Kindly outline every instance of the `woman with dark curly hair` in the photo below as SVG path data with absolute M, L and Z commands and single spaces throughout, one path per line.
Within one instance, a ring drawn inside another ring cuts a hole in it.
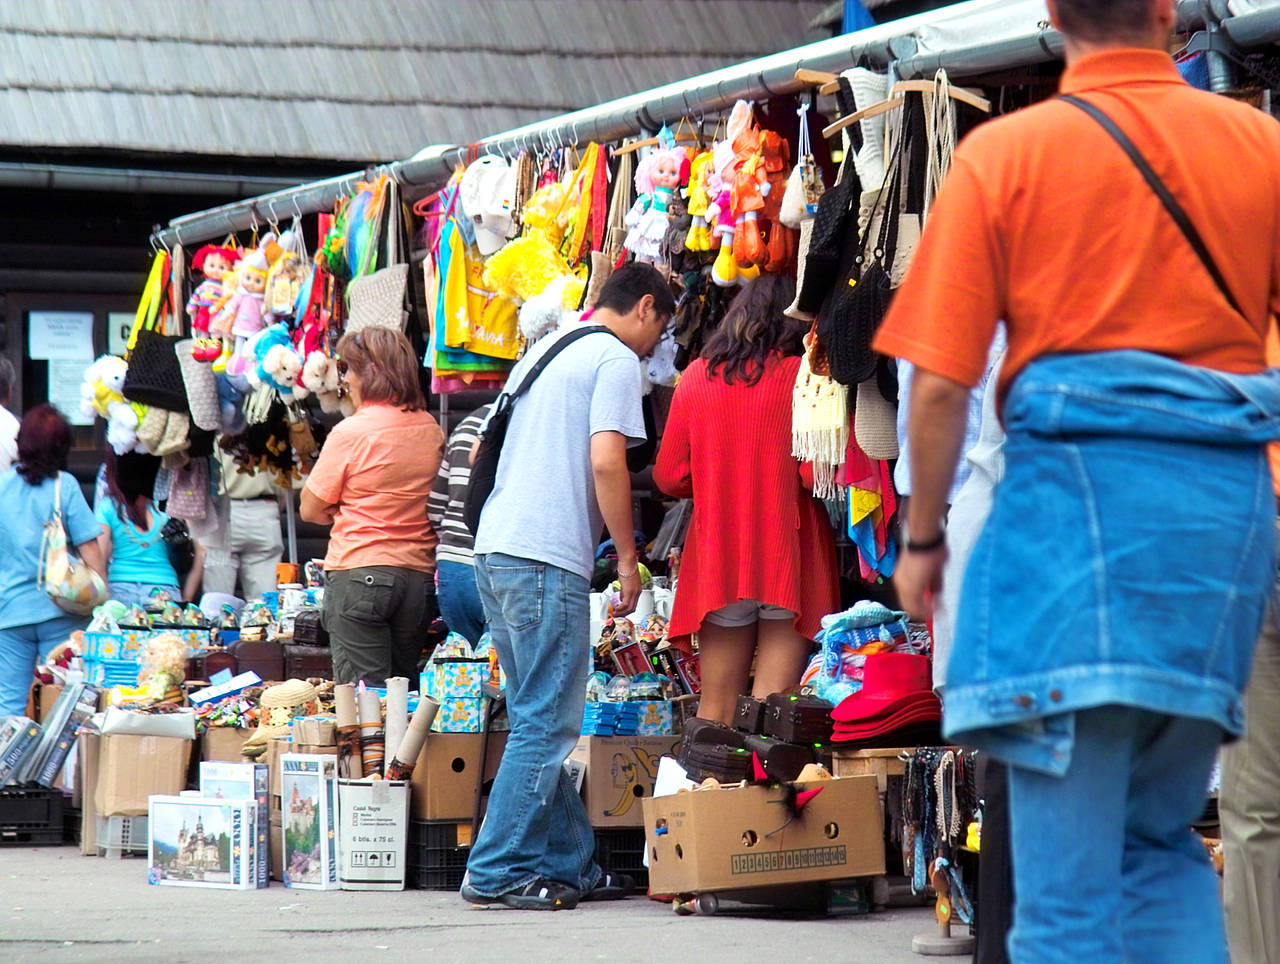
M 85 627 L 87 618 L 69 615 L 55 605 L 37 583 L 44 526 L 54 515 L 54 493 L 60 489 L 62 521 L 70 544 L 89 567 L 105 577 L 103 559 L 97 541 L 99 528 L 75 478 L 65 471 L 72 440 L 69 423 L 52 405 L 44 404 L 31 409 L 22 420 L 17 437 L 17 461 L 0 476 L 0 513 L 4 521 L 0 528 L 0 716 L 23 714 L 35 665 L 55 646 L 67 640 L 71 632 Z
M 761 698 L 799 683 L 822 617 L 837 610 L 839 603 L 833 531 L 822 505 L 811 496 L 812 474 L 791 456 L 792 399 L 805 331 L 782 314 L 794 296 L 794 283 L 784 276 L 762 275 L 739 292 L 718 329 L 678 382 L 653 475 L 655 484 L 668 495 L 695 500 L 669 630 L 674 645 L 688 649 L 690 635 L 698 633 L 702 690 L 698 716 L 731 724 L 738 696 L 747 692 L 754 662 L 753 696 Z

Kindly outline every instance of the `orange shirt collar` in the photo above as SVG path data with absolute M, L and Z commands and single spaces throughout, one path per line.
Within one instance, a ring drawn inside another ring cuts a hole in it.
M 1185 83 L 1171 57 L 1164 52 L 1148 49 L 1127 48 L 1103 51 L 1085 56 L 1065 70 L 1060 80 L 1060 93 L 1071 94 L 1106 87 L 1138 83 Z

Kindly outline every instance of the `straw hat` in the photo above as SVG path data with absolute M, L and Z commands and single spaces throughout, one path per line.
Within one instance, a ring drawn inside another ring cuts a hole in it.
M 292 721 L 295 717 L 305 715 L 317 699 L 318 693 L 314 685 L 302 680 L 295 679 L 266 688 L 259 701 L 261 711 L 257 730 L 244 744 L 242 751 L 246 756 L 257 756 L 265 750 L 270 739 L 275 736 L 282 736 L 288 733 Z

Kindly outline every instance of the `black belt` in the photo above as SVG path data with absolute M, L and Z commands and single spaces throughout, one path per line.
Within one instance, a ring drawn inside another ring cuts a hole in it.
M 261 495 L 261 496 L 242 498 L 231 497 L 231 501 L 247 502 L 256 501 L 277 502 L 277 496 L 273 495 Z

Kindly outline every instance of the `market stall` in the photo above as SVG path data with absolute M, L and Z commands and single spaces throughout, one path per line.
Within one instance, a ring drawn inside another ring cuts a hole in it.
M 593 666 L 580 744 L 572 755 L 606 866 L 646 879 L 680 911 L 714 912 L 721 896 L 757 901 L 808 883 L 831 885 L 828 906 L 877 907 L 904 891 L 937 899 L 942 926 L 973 920 L 967 855 L 981 851 L 973 755 L 942 745 L 930 630 L 898 610 L 889 585 L 897 556 L 899 371 L 869 341 L 904 273 L 957 141 L 973 126 L 1051 94 L 1061 40 L 1043 24 L 1043 4 L 974 0 L 467 144 L 430 147 L 406 161 L 177 219 L 154 237 L 155 259 L 124 358 L 104 355 L 84 374 L 85 409 L 107 420 L 111 448 L 161 460 L 155 495 L 194 537 L 215 523 L 219 473 L 267 474 L 286 494 L 308 473 L 330 426 L 349 412 L 335 346 L 342 334 L 382 325 L 406 332 L 439 421 L 449 428 L 451 398 L 493 398 L 527 346 L 580 320 L 614 268 L 631 259 L 654 264 L 679 294 L 673 328 L 643 369 L 658 432 L 673 385 L 699 354 L 745 285 L 764 274 L 796 278 L 796 299 L 786 314 L 808 333 L 790 410 L 793 461 L 806 466 L 837 541 L 840 591 L 801 678 L 764 700 L 740 699 L 732 726 L 695 719 L 702 683 L 697 644 L 681 646 L 669 631 L 690 514 L 688 503 L 647 494 L 637 541 L 648 578 L 639 611 L 626 619 L 612 612 L 616 560 L 601 546 L 592 600 Z M 335 686 L 318 612 L 325 588 L 323 566 L 300 561 L 294 549 L 274 589 L 246 603 L 153 598 L 140 605 L 107 604 L 46 668 L 30 713 L 0 729 L 0 826 L 20 840 L 41 843 L 62 819 L 62 786 L 78 801 L 85 853 L 148 851 L 152 883 L 263 887 L 271 876 L 298 888 L 458 887 L 503 739 L 503 673 L 488 639 L 424 638 L 421 677 L 387 679 L 385 688 Z M 1220 90 L 1268 73 L 1268 62 L 1248 50 L 1280 35 L 1274 10 L 1224 18 L 1204 4 L 1182 3 L 1186 74 Z M 389 844 L 367 842 L 349 817 L 356 806 L 377 811 Z M 786 866 L 780 853 L 825 853 L 813 864 Z M 245 843 L 238 863 L 219 850 L 222 836 Z M 737 859 L 751 886 L 723 870 Z M 14 819 L 12 798 L 35 817 Z M 1244 95 L 1268 101 L 1266 83 Z

